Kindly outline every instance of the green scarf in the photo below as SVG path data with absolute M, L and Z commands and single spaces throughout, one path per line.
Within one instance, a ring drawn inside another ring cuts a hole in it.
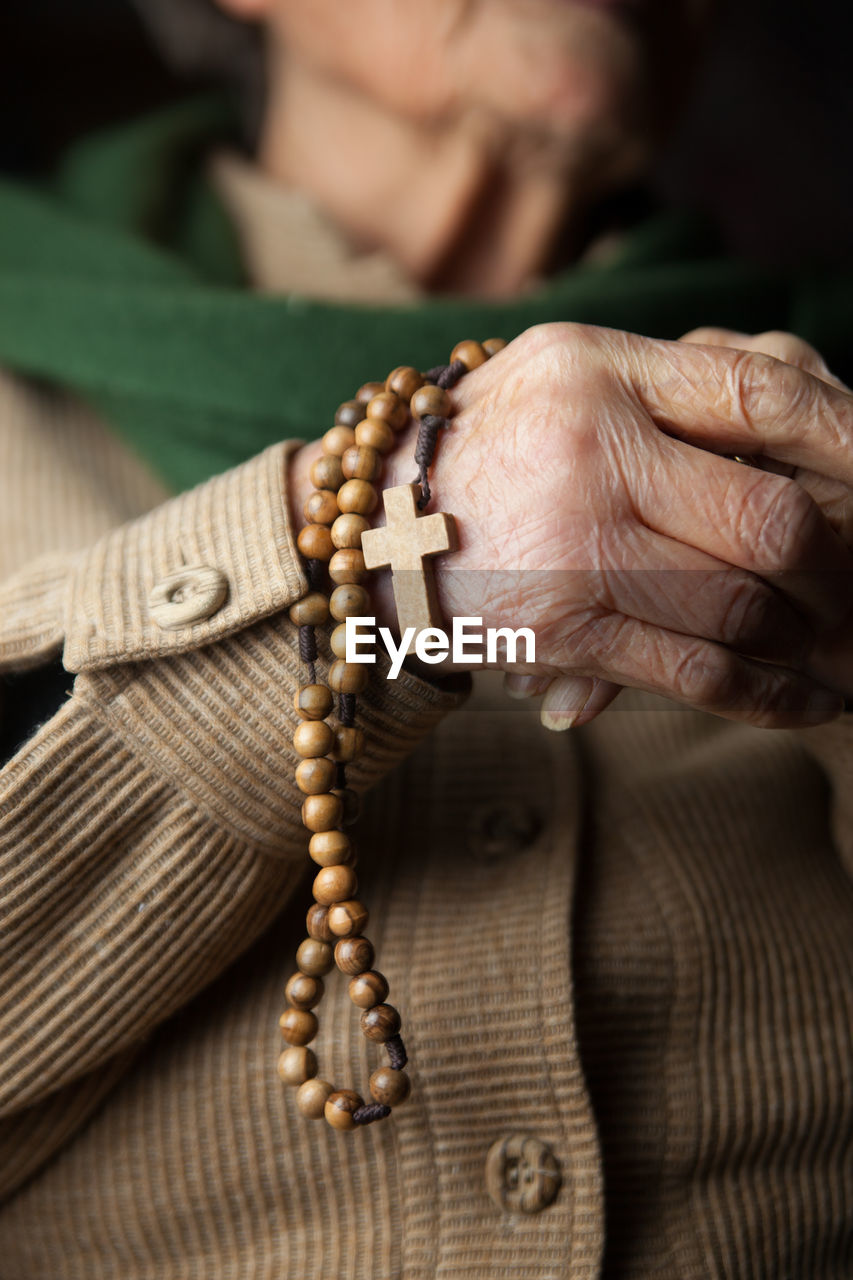
M 232 137 L 228 113 L 217 103 L 196 102 L 76 145 L 50 186 L 36 191 L 0 183 L 0 363 L 17 372 L 72 390 L 96 408 L 173 488 L 183 489 L 254 454 L 273 441 L 292 436 L 313 438 L 328 425 L 338 402 L 400 362 L 427 367 L 443 360 L 459 337 L 499 334 L 509 339 L 534 323 L 568 319 L 672 338 L 702 323 L 753 331 L 789 328 L 815 344 L 842 377 L 851 373 L 848 340 L 853 314 L 849 275 L 784 274 L 721 258 L 689 219 L 669 216 L 650 221 L 632 234 L 617 260 L 605 266 L 580 266 L 558 275 L 530 297 L 500 304 L 439 297 L 407 306 L 339 305 L 299 296 L 261 297 L 248 292 L 235 237 L 203 174 L 205 154 Z

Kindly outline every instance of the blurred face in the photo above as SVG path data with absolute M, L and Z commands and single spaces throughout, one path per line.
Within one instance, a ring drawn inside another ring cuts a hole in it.
M 372 98 L 388 110 L 425 126 L 461 123 L 493 141 L 507 159 L 516 148 L 522 161 L 607 172 L 622 178 L 639 168 L 673 112 L 694 55 L 711 0 L 347 0 L 242 0 L 260 9 L 277 40 L 294 56 Z

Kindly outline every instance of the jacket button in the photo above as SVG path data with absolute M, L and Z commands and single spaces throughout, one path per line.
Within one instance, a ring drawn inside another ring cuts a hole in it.
M 224 602 L 228 592 L 228 583 L 224 574 L 216 568 L 203 565 L 194 565 L 184 567 L 167 575 L 152 588 L 148 601 L 152 617 L 161 628 L 168 630 L 178 629 L 206 619 L 216 612 Z
M 477 860 L 489 862 L 519 853 L 535 840 L 541 828 L 541 818 L 535 809 L 526 803 L 508 802 L 504 804 L 475 807 L 471 812 L 467 826 L 467 843 L 470 854 Z
M 485 1172 L 486 1187 L 491 1198 L 503 1211 L 536 1214 L 554 1202 L 563 1182 L 559 1162 L 548 1145 L 533 1135 L 514 1133 L 498 1139 L 490 1148 L 486 1159 Z

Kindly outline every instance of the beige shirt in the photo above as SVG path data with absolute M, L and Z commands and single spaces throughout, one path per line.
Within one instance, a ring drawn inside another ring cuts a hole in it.
M 0 668 L 10 673 L 62 653 L 71 696 L 0 773 L 0 1141 L 2 1274 L 12 1280 L 234 1278 L 537 1280 L 664 1276 L 842 1277 L 849 1260 L 853 992 L 853 732 L 847 720 L 807 735 L 756 731 L 628 694 L 589 729 L 557 736 L 539 729 L 535 708 L 505 701 L 487 680 L 467 703 L 406 673 L 396 682 L 377 678 L 359 708 L 369 747 L 353 781 L 369 792 L 360 829 L 360 893 L 373 911 L 369 932 L 403 1018 L 414 1095 L 390 1120 L 348 1136 L 301 1118 L 277 1078 L 278 1018 L 311 890 L 290 742 L 300 665 L 286 607 L 306 589 L 288 518 L 286 444 L 173 499 L 83 406 L 3 375 L 0 380 Z M 362 1092 L 380 1054 L 363 1039 L 343 981 L 330 976 L 315 1046 L 322 1076 Z M 549 1201 L 554 1161 L 562 1184 Z M 177 589 L 180 616 L 163 603 Z

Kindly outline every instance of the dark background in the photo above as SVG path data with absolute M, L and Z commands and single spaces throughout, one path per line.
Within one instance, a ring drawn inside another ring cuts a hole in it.
M 668 201 L 706 210 L 716 218 L 730 247 L 760 261 L 783 264 L 853 260 L 853 116 L 849 0 L 815 4 L 800 0 L 731 0 L 722 13 L 714 41 L 691 102 L 660 165 L 655 184 Z M 0 0 L 0 172 L 29 176 L 47 170 L 63 146 L 78 133 L 131 116 L 180 96 L 187 88 L 164 68 L 127 0 Z

